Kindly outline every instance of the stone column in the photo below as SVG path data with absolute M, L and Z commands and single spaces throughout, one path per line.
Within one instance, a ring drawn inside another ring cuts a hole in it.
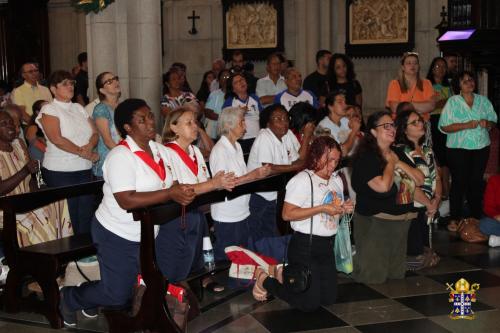
M 86 19 L 87 37 L 87 47 L 89 58 L 89 79 L 92 90 L 91 96 L 97 96 L 94 83 L 97 75 L 102 72 L 109 71 L 119 76 L 122 92 L 121 100 L 131 97 L 145 99 L 155 114 L 159 115 L 159 103 L 161 95 L 161 45 L 160 16 L 161 6 L 159 0 L 122 0 L 114 2 L 104 10 L 96 14 L 92 13 L 88 14 Z
M 127 10 L 128 16 L 127 29 L 128 60 L 130 97 L 145 99 L 159 120 L 159 109 L 161 94 L 161 65 L 162 60 L 161 49 L 161 24 L 160 19 L 161 5 L 159 0 L 127 0 Z M 159 129 L 163 124 L 158 124 Z
M 318 19 L 320 16 L 319 0 L 308 0 L 306 10 L 306 22 L 302 28 L 306 30 L 307 34 L 306 35 L 307 40 L 306 43 L 306 56 L 304 70 L 302 73 L 304 77 L 316 69 L 315 55 L 319 49 L 320 31 Z
M 319 49 L 324 49 L 331 50 L 331 46 L 332 24 L 336 18 L 331 15 L 331 0 L 320 0 L 319 7 L 319 28 L 320 32 Z

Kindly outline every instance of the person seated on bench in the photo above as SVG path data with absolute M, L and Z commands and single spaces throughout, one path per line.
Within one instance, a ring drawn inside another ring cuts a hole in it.
M 76 325 L 76 311 L 83 310 L 84 315 L 96 314 L 95 309 L 100 306 L 115 307 L 126 306 L 131 299 L 139 270 L 139 255 L 141 232 L 141 223 L 134 221 L 132 213 L 126 211 L 138 208 L 163 203 L 173 200 L 183 205 L 189 204 L 195 197 L 193 186 L 174 184 L 173 174 L 166 169 L 167 151 L 162 145 L 154 142 L 155 134 L 154 116 L 146 102 L 140 99 L 127 99 L 118 105 L 115 111 L 114 122 L 123 140 L 109 152 L 103 166 L 103 199 L 96 212 L 91 225 L 92 238 L 97 249 L 101 280 L 86 283 L 78 287 L 65 287 L 61 290 L 60 309 L 65 325 L 72 326 Z
M 38 189 L 36 178 L 31 176 L 39 171 L 39 166 L 38 161 L 29 159 L 26 147 L 16 135 L 16 128 L 13 118 L 6 112 L 0 112 L 0 196 L 23 194 Z M 17 233 L 17 239 L 20 247 L 31 245 L 73 235 L 73 232 L 65 199 L 34 210 L 26 213 L 16 215 Z M 0 226 L 3 226 L 3 214 L 0 213 Z
M 174 180 L 182 184 L 192 184 L 196 195 L 220 189 L 232 190 L 236 184 L 236 179 L 233 172 L 228 173 L 221 171 L 217 173 L 211 178 L 200 149 L 192 144 L 198 137 L 198 124 L 192 109 L 185 107 L 180 107 L 167 114 L 163 131 L 163 139 L 168 151 L 166 165 Z M 162 255 L 156 258 L 160 269 L 170 282 L 178 282 L 187 278 L 190 272 L 201 270 L 204 264 L 202 254 L 203 237 L 208 235 L 208 228 L 204 213 L 197 208 L 168 223 L 162 224 L 156 242 L 156 253 Z M 207 279 L 203 280 L 203 286 L 218 292 L 223 290 L 223 286 L 216 286 Z
M 228 172 L 233 172 L 238 178 L 238 183 L 243 183 L 263 178 L 269 175 L 271 170 L 270 165 L 265 165 L 248 172 L 247 167 L 244 160 L 242 148 L 238 141 L 243 135 L 246 129 L 245 120 L 245 111 L 239 107 L 228 107 L 223 110 L 219 116 L 217 133 L 221 137 L 212 150 L 209 162 L 211 173 L 214 174 L 221 171 Z M 215 256 L 216 261 L 228 260 L 224 250 L 228 246 L 234 245 L 247 247 L 249 231 L 249 224 L 254 223 L 250 221 L 250 212 L 249 205 L 250 195 L 248 194 L 224 202 L 216 203 L 211 205 L 211 215 L 214 222 L 216 241 L 214 248 Z

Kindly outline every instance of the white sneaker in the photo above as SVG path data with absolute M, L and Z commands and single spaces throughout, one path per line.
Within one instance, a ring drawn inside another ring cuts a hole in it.
M 441 217 L 445 217 L 449 216 L 450 212 L 450 205 L 449 200 L 444 200 L 446 201 L 442 201 L 439 208 L 439 214 Z
M 9 267 L 6 265 L 0 264 L 0 285 L 4 285 L 6 283 L 6 279 L 9 271 Z
M 490 235 L 489 238 L 488 245 L 491 247 L 496 247 L 500 246 L 500 236 Z

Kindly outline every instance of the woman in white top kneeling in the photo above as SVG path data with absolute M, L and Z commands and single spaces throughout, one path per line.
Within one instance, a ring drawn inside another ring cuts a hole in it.
M 269 165 L 262 166 L 248 173 L 247 167 L 245 163 L 241 146 L 237 140 L 241 138 L 244 134 L 246 129 L 245 120 L 245 110 L 239 107 L 228 107 L 223 110 L 219 117 L 218 126 L 218 135 L 221 137 L 212 150 L 210 157 L 209 164 L 212 175 L 221 171 L 228 172 L 233 172 L 237 179 L 238 184 L 266 177 L 270 174 L 271 168 Z M 246 247 L 249 233 L 249 221 L 250 211 L 249 207 L 250 195 L 244 195 L 233 199 L 211 205 L 211 215 L 214 222 L 215 233 L 217 240 L 214 247 L 216 260 L 227 260 L 224 250 L 227 246 L 237 245 Z
M 306 169 L 292 178 L 287 184 L 285 200 L 282 213 L 284 219 L 290 221 L 291 227 L 294 231 L 288 247 L 288 261 L 290 265 L 296 264 L 308 267 L 311 272 L 311 279 L 309 288 L 301 293 L 294 293 L 282 284 L 282 272 L 278 271 L 276 278 L 271 277 L 259 267 L 256 271 L 257 280 L 253 291 L 254 297 L 258 300 L 264 300 L 271 294 L 287 302 L 293 307 L 303 311 L 313 311 L 323 305 L 330 305 L 335 302 L 337 291 L 337 277 L 334 250 L 334 242 L 339 222 L 339 217 L 346 212 L 352 212 L 353 206 L 351 200 L 343 202 L 343 184 L 341 178 L 334 172 L 341 158 L 341 149 L 338 143 L 329 136 L 320 136 L 313 141 L 306 163 Z M 312 243 L 309 243 L 311 228 L 312 219 Z
M 260 116 L 260 125 L 261 129 L 252 146 L 248 160 L 248 170 L 253 170 L 267 164 L 270 165 L 272 172 L 278 173 L 282 173 L 300 170 L 302 168 L 305 156 L 309 147 L 308 143 L 301 146 L 296 137 L 289 129 L 289 115 L 285 108 L 279 104 L 275 104 L 266 107 Z M 276 208 L 277 192 L 260 192 L 251 194 L 250 203 L 250 209 L 252 217 L 252 221 L 250 235 L 254 241 L 258 240 L 265 237 L 279 236 L 276 221 Z
M 163 203 L 172 200 L 184 205 L 188 204 L 196 197 L 192 185 L 174 185 L 172 174 L 166 170 L 164 162 L 167 158 L 166 148 L 154 141 L 155 135 L 154 115 L 143 99 L 127 99 L 118 105 L 115 111 L 114 122 L 123 140 L 109 152 L 102 168 L 104 181 L 103 190 L 103 199 L 91 224 L 92 239 L 96 245 L 100 271 L 100 281 L 85 283 L 78 287 L 65 287 L 61 290 L 60 311 L 66 326 L 76 326 L 76 311 L 83 310 L 86 317 L 99 306 L 116 307 L 125 307 L 131 300 L 139 269 L 139 254 L 141 231 L 141 224 L 133 219 L 132 213 L 126 211 L 142 207 Z
M 211 178 L 200 149 L 192 144 L 198 137 L 199 129 L 195 114 L 191 109 L 183 106 L 171 111 L 167 116 L 163 131 L 163 140 L 168 152 L 168 159 L 165 164 L 175 180 L 182 184 L 192 184 L 196 195 L 220 189 L 230 190 L 236 186 L 236 179 L 232 172 L 219 171 Z M 187 212 L 175 220 L 162 224 L 156 242 L 156 252 L 163 255 L 157 259 L 160 270 L 171 282 L 177 282 L 185 279 L 190 273 L 201 269 L 204 263 L 202 255 L 203 237 L 208 235 L 208 228 L 204 213 L 198 209 L 194 209 Z M 222 287 L 211 284 L 210 289 L 217 292 L 222 291 Z M 210 284 L 209 280 L 203 280 L 203 286 Z

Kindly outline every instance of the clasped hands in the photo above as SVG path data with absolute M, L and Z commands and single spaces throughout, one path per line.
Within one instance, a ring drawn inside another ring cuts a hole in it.
M 337 215 L 349 214 L 353 212 L 355 204 L 354 203 L 351 199 L 344 201 L 335 193 L 333 193 L 333 199 L 331 203 L 323 204 L 324 210 L 325 208 L 324 213 L 325 213 L 332 216 Z
M 85 159 L 89 160 L 94 163 L 95 161 L 96 163 L 99 159 L 99 155 L 95 152 L 94 153 L 93 148 L 91 144 L 89 143 L 85 145 L 78 148 L 78 156 L 79 156 Z

